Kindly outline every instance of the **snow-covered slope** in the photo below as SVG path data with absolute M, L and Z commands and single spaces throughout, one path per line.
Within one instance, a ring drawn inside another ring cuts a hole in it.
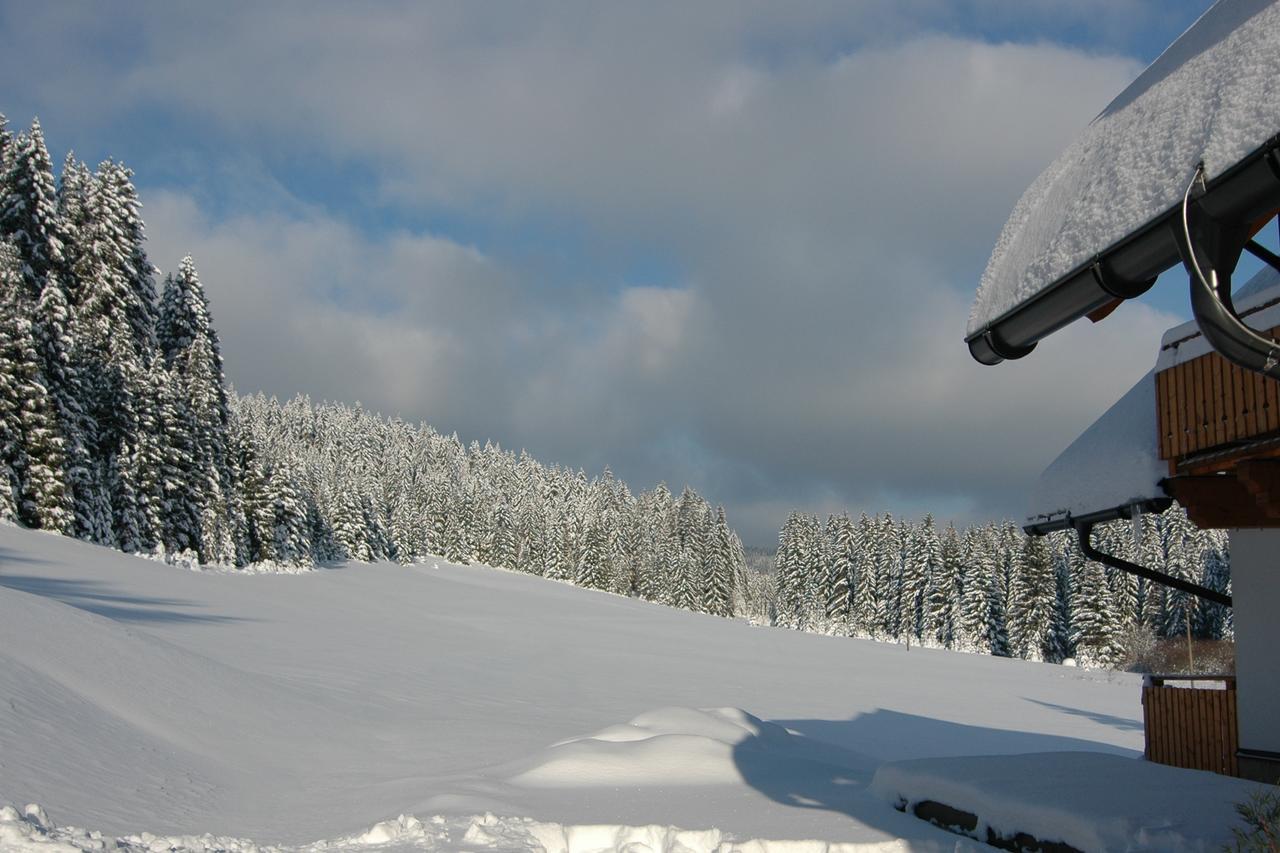
M 205 833 L 289 845 L 336 838 L 351 846 L 374 824 L 391 819 L 374 836 L 445 849 L 519 849 L 534 833 L 618 833 L 716 829 L 704 849 L 735 839 L 797 839 L 890 844 L 906 837 L 919 849 L 952 849 L 956 839 L 895 811 L 863 791 L 883 761 L 942 756 L 1083 750 L 1134 756 L 1142 748 L 1137 677 L 759 628 L 483 567 L 358 565 L 291 576 L 188 571 L 50 535 L 2 526 L 0 541 L 0 804 L 40 803 L 54 820 L 118 836 L 145 831 L 173 835 Z M 498 839 L 458 848 L 459 833 Z M 7 832 L 36 826 L 10 812 Z M 484 812 L 513 818 L 485 825 Z

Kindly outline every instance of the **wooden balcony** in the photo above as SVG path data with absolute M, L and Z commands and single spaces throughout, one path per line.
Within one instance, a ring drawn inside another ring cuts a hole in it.
M 1161 459 L 1180 460 L 1208 450 L 1226 448 L 1280 433 L 1280 383 L 1232 364 L 1213 351 L 1156 374 Z M 1272 337 L 1280 332 L 1278 328 L 1271 330 Z
M 1280 527 L 1280 383 L 1239 367 L 1211 351 L 1155 373 L 1159 456 L 1169 464 L 1169 476 L 1164 489 L 1184 506 L 1197 526 L 1209 528 L 1234 527 Z M 1280 333 L 1280 326 L 1267 333 L 1275 339 Z

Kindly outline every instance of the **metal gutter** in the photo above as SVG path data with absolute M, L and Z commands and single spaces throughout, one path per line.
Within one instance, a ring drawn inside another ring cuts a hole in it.
M 1133 518 L 1135 514 L 1146 513 L 1159 513 L 1168 509 L 1173 503 L 1172 498 L 1164 497 L 1133 501 L 1114 507 L 1078 516 L 1065 512 L 1047 514 L 1034 517 L 1038 519 L 1023 526 L 1024 532 L 1032 536 L 1040 536 L 1064 530 L 1074 530 L 1083 524 L 1094 525 L 1114 520 Z

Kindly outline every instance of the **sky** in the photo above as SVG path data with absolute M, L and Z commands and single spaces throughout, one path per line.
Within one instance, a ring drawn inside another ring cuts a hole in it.
M 790 509 L 924 515 L 963 523 L 1024 516 L 1031 483 L 1059 452 L 1154 364 L 1160 332 L 1188 315 L 1185 281 L 1166 275 L 1152 292 L 1096 326 L 1081 322 L 1042 342 L 1033 357 L 990 369 L 972 361 L 962 340 L 970 303 L 997 234 L 1023 190 L 1095 115 L 1209 5 L 1175 0 L 900 0 L 753 2 L 315 3 L 0 3 L 0 109 L 17 128 L 39 116 L 56 163 L 70 150 L 92 165 L 110 156 L 135 170 L 153 263 L 168 272 L 190 252 L 207 290 L 230 381 L 239 392 L 348 402 L 595 474 L 607 466 L 638 491 L 663 480 L 677 492 L 686 483 L 726 511 L 748 545 L 769 546 Z

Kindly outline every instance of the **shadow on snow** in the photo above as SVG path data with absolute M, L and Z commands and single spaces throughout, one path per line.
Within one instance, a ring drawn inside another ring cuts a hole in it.
M 1077 738 L 966 725 L 882 709 L 843 721 L 823 720 L 774 720 L 776 724 L 805 737 L 782 741 L 770 734 L 749 738 L 735 746 L 734 761 L 745 782 L 774 801 L 799 808 L 820 809 L 843 814 L 862 823 L 891 831 L 902 818 L 886 803 L 863 794 L 878 767 L 886 761 L 931 757 L 1066 751 L 1104 752 L 1138 758 L 1141 752 Z M 1066 713 L 1085 714 L 1117 727 L 1141 724 L 1047 704 Z

